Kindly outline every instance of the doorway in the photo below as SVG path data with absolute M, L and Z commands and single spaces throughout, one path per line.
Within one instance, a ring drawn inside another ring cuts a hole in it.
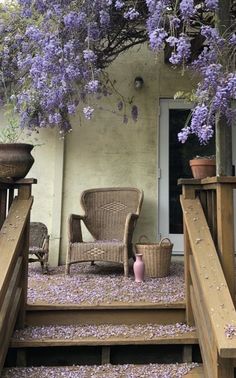
M 181 100 L 170 100 L 164 99 L 160 101 L 160 123 L 159 146 L 159 223 L 159 232 L 160 238 L 165 237 L 169 237 L 174 244 L 173 253 L 178 254 L 183 254 L 183 224 L 182 211 L 179 199 L 181 192 L 181 187 L 177 185 L 178 178 L 192 178 L 191 170 L 189 166 L 189 160 L 197 155 L 211 155 L 215 154 L 215 142 L 213 138 L 208 145 L 203 146 L 199 145 L 198 139 L 193 135 L 183 144 L 178 141 L 178 133 L 184 126 L 187 120 L 191 110 L 191 104 Z

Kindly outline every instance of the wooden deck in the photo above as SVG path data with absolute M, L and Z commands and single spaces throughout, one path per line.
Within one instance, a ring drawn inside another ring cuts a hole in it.
M 41 366 L 47 358 L 47 350 L 64 349 L 70 356 L 70 348 L 98 348 L 100 360 L 95 364 L 104 365 L 117 361 L 114 351 L 119 349 L 126 361 L 121 363 L 130 363 L 129 347 L 139 347 L 139 354 L 152 347 L 169 350 L 171 346 L 179 346 L 183 348 L 183 361 L 192 361 L 192 347 L 199 342 L 203 360 L 204 373 L 207 378 L 233 378 L 236 354 L 236 315 L 233 301 L 235 292 L 233 235 L 232 192 L 236 187 L 236 178 L 213 178 L 200 181 L 182 181 L 183 189 L 182 204 L 184 217 L 185 249 L 185 275 L 179 275 L 173 270 L 169 276 L 163 279 L 147 279 L 141 284 L 136 284 L 132 276 L 126 277 L 117 270 L 115 274 L 104 268 L 92 267 L 93 271 L 72 271 L 70 276 L 64 276 L 64 269 L 46 275 L 30 273 L 27 303 L 25 299 L 27 270 L 28 234 L 29 216 L 26 223 L 22 223 L 16 244 L 24 248 L 10 248 L 7 255 L 9 262 L 5 270 L 5 278 L 1 286 L 2 313 L 5 325 L 10 311 L 18 321 L 16 325 L 19 329 L 25 327 L 37 327 L 31 332 L 35 333 L 38 326 L 41 331 L 46 327 L 53 326 L 56 333 L 67 331 L 67 327 L 80 327 L 84 330 L 90 327 L 94 334 L 71 337 L 69 332 L 63 337 L 44 336 L 23 338 L 12 337 L 12 341 L 6 340 L 0 363 L 4 362 L 5 354 L 10 341 L 11 348 L 17 350 L 17 364 L 22 367 L 26 361 L 25 351 L 43 351 Z M 158 325 L 163 327 L 186 321 L 190 325 L 196 323 L 197 333 L 190 331 L 183 334 L 147 335 L 146 330 Z M 20 309 L 12 307 L 9 302 L 5 312 L 5 292 L 17 289 L 21 294 Z M 130 330 L 122 334 L 98 335 L 103 325 L 114 329 L 126 326 Z M 18 203 L 14 200 L 5 222 L 5 212 L 2 218 L 2 223 L 7 224 L 7 233 L 12 233 L 12 223 L 8 223 L 12 212 Z M 23 187 L 21 201 L 26 201 L 30 205 L 30 187 L 25 191 Z M 11 283 L 12 271 L 17 270 L 21 262 L 17 283 Z M 201 367 L 189 372 L 189 376 L 201 376 L 202 372 Z M 128 334 L 137 323 L 140 327 L 136 334 Z M 7 327 L 1 326 L 1 334 L 3 339 Z M 6 240 L 5 229 L 0 240 Z M 19 372 L 11 377 L 22 377 Z M 226 208 L 227 217 L 221 215 Z M 4 210 L 7 201 L 3 200 Z M 30 185 L 25 181 L 22 185 Z M 80 357 L 77 350 L 76 358 Z M 5 191 L 2 196 L 6 199 Z M 10 193 L 12 199 L 12 187 Z
M 54 324 L 86 324 L 93 323 L 97 324 L 112 323 L 120 324 L 149 323 L 169 324 L 185 321 L 184 280 L 183 263 L 173 261 L 170 276 L 159 279 L 151 279 L 147 277 L 146 281 L 141 284 L 135 283 L 131 270 L 130 278 L 124 278 L 120 266 L 114 265 L 97 266 L 96 270 L 88 264 L 80 264 L 76 267 L 72 267 L 72 276 L 65 276 L 63 267 L 51 269 L 49 275 L 41 274 L 40 266 L 36 264 L 29 265 L 28 300 L 26 318 L 26 325 Z

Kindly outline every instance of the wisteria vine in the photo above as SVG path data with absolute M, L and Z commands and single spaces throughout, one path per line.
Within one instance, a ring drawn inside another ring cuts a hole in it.
M 207 143 L 213 134 L 216 118 L 224 114 L 230 124 L 234 113 L 230 105 L 236 97 L 235 49 L 236 45 L 234 0 L 231 9 L 231 25 L 222 35 L 215 25 L 216 15 L 219 7 L 218 0 L 131 0 L 127 1 L 117 0 L 9 0 L 0 5 L 0 102 L 5 103 L 13 103 L 20 116 L 20 126 L 32 129 L 57 126 L 64 135 L 71 129 L 70 116 L 78 112 L 78 105 L 82 104 L 82 113 L 89 120 L 94 114 L 91 98 L 97 99 L 108 92 L 106 83 L 103 79 L 103 71 L 120 53 L 133 46 L 149 40 L 150 46 L 156 53 L 164 49 L 171 64 L 178 65 L 194 70 L 201 77 L 193 97 L 195 104 L 190 122 L 179 134 L 179 140 L 184 143 L 190 134 L 197 134 L 200 143 Z M 131 114 L 136 121 L 138 110 L 134 105 Z M 122 109 L 122 104 L 118 103 L 118 109 Z M 124 121 L 128 120 L 125 113 Z

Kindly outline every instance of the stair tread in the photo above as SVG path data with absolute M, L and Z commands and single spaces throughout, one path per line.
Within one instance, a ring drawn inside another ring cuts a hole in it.
M 53 310 L 57 311 L 66 310 L 64 311 L 80 309 L 81 310 L 94 310 L 98 311 L 104 309 L 108 310 L 109 309 L 146 309 L 144 308 L 151 309 L 185 309 L 186 305 L 185 301 L 165 302 L 154 303 L 150 302 L 141 302 L 143 301 L 135 302 L 118 302 L 116 301 L 108 303 L 104 303 L 92 304 L 88 303 L 76 304 L 77 303 L 72 304 L 58 303 L 54 304 L 46 303 L 41 301 L 37 301 L 32 304 L 27 304 L 26 311 L 32 311 L 49 310 L 47 311 Z
M 112 325 L 106 324 L 97 325 L 93 324 L 87 325 L 56 325 L 46 326 L 28 327 L 22 330 L 16 330 L 11 340 L 10 347 L 27 347 L 77 345 L 122 345 L 145 344 L 196 344 L 198 341 L 195 329 L 184 324 L 178 323 L 169 325 L 155 324 Z
M 44 367 L 22 368 L 9 368 L 3 370 L 2 378 L 45 378 L 51 376 L 55 378 L 63 378 L 70 376 L 70 378 L 74 378 L 78 377 L 83 378 L 95 377 L 100 378 L 117 378 L 115 377 L 123 378 L 127 378 L 131 376 L 135 376 L 145 378 L 159 378 L 168 376 L 171 377 L 179 377 L 192 378 L 203 377 L 203 368 L 197 364 L 191 363 L 176 364 L 158 364 L 136 365 L 131 364 L 129 365 L 109 365 L 111 364 L 96 366 L 81 366 L 59 367 Z

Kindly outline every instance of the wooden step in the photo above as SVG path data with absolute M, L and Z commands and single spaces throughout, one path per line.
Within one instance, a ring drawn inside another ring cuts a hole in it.
M 114 303 L 109 304 L 85 305 L 44 304 L 37 304 L 27 305 L 26 324 L 30 326 L 57 324 L 108 324 L 118 324 L 147 323 L 170 324 L 180 322 L 185 322 L 185 302 L 165 303 L 130 303 Z
M 159 364 L 137 365 L 114 365 L 106 364 L 108 365 L 96 366 L 84 366 L 62 367 L 45 367 L 15 368 L 3 369 L 2 378 L 20 378 L 24 377 L 31 378 L 61 377 L 65 378 L 69 376 L 72 378 L 87 378 L 91 377 L 98 378 L 127 378 L 131 376 L 146 378 L 159 378 L 168 376 L 172 377 L 197 378 L 204 377 L 202 366 L 195 366 L 195 364 Z
M 101 325 L 79 325 L 61 326 L 55 325 L 39 327 L 27 327 L 22 330 L 16 330 L 11 340 L 10 347 L 17 348 L 44 347 L 50 346 L 95 345 L 118 345 L 173 344 L 186 344 L 191 345 L 199 343 L 194 329 L 184 324 L 177 323 L 168 325 L 152 324 L 140 324 L 122 325 L 118 324 L 114 325 L 105 324 Z

